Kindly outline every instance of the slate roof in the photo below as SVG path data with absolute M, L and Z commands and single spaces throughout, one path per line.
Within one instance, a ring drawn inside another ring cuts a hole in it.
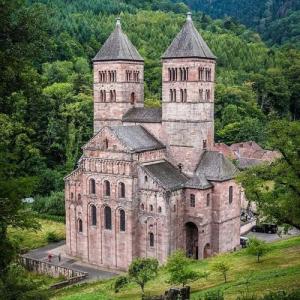
M 223 181 L 228 180 L 234 178 L 238 171 L 231 161 L 226 158 L 223 154 L 215 151 L 205 151 L 202 156 L 196 170 L 196 174 L 200 177 L 200 174 L 204 174 L 208 181 Z
M 138 61 L 144 61 L 141 56 L 128 38 L 126 34 L 122 32 L 120 20 L 118 17 L 114 31 L 110 35 L 100 50 L 94 58 L 93 61 L 111 61 L 115 60 Z
M 133 122 L 152 123 L 161 123 L 162 117 L 162 112 L 161 108 L 145 108 L 141 107 L 143 108 L 133 108 L 131 109 L 124 115 L 122 120 L 125 122 Z
M 201 58 L 216 59 L 216 56 L 212 52 L 202 37 L 194 26 L 191 16 L 191 13 L 188 12 L 186 22 L 181 30 L 177 35 L 163 55 L 162 58 L 184 58 L 188 57 Z
M 199 174 L 194 176 L 185 183 L 185 187 L 188 188 L 203 189 L 207 189 L 212 187 L 213 185 L 208 181 L 203 173 L 199 173 Z
M 111 126 L 109 127 L 115 134 L 119 139 L 130 151 L 135 152 L 141 152 L 149 150 L 156 150 L 165 148 L 165 146 L 159 141 L 143 127 L 139 125 L 133 126 Z
M 265 161 L 260 159 L 244 158 L 239 158 L 237 162 L 239 163 L 237 165 L 239 169 L 244 170 L 251 167 L 264 163 L 268 163 L 268 161 Z
M 188 178 L 176 168 L 173 165 L 166 161 L 162 161 L 155 163 L 141 166 L 147 171 L 145 172 L 147 172 L 157 180 L 159 184 L 161 184 L 163 188 L 170 191 L 178 189 L 183 188 Z

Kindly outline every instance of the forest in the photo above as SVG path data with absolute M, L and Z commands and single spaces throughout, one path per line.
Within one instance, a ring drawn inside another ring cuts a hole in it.
M 1 1 L 1 49 L 0 122 L 2 137 L 0 146 L 1 156 L 1 178 L 15 180 L 25 178 L 32 182 L 31 196 L 51 196 L 53 207 L 62 207 L 51 213 L 64 215 L 63 206 L 57 204 L 61 199 L 63 187 L 63 177 L 74 168 L 81 153 L 81 146 L 92 136 L 92 90 L 91 61 L 114 27 L 116 15 L 121 15 L 122 27 L 145 60 L 145 103 L 149 106 L 159 106 L 161 97 L 161 56 L 183 24 L 189 7 L 185 4 L 171 1 L 104 1 L 97 0 L 79 1 L 17 0 L 19 1 Z M 295 120 L 300 118 L 300 50 L 294 45 L 287 45 L 280 47 L 269 47 L 257 32 L 237 22 L 234 18 L 214 19 L 199 11 L 194 11 L 193 18 L 195 25 L 217 57 L 217 71 L 215 117 L 215 136 L 217 142 L 231 143 L 248 140 L 253 140 L 268 148 L 266 129 L 270 121 L 278 119 Z M 48 213 L 53 208 L 39 205 L 40 212 Z M 195 3 L 186 2 L 193 8 Z
M 278 212 L 273 200 L 275 196 L 289 207 L 283 214 L 277 216 L 281 222 L 300 226 L 299 214 L 297 210 L 290 211 L 295 199 L 300 199 L 299 175 L 300 91 L 299 3 L 295 1 L 266 0 L 262 1 L 229 1 L 187 0 L 183 2 L 167 0 L 162 1 L 156 0 L 73 0 L 1 0 L 0 5 L 0 128 L 1 132 L 0 153 L 0 289 L 8 282 L 4 275 L 18 248 L 7 236 L 7 227 L 39 229 L 39 225 L 32 218 L 30 212 L 25 209 L 20 199 L 31 196 L 36 199 L 32 209 L 40 214 L 64 217 L 63 177 L 74 169 L 81 154 L 81 148 L 92 135 L 93 113 L 92 88 L 92 59 L 115 26 L 116 17 L 121 16 L 122 27 L 145 60 L 145 106 L 159 106 L 161 99 L 161 56 L 185 21 L 185 13 L 192 8 L 194 24 L 217 57 L 216 101 L 215 106 L 215 142 L 231 143 L 252 140 L 269 149 L 280 149 L 286 160 L 275 166 L 273 171 L 258 169 L 240 179 L 246 186 L 249 199 L 256 196 L 258 190 L 262 199 L 267 199 L 267 209 Z M 262 181 L 273 179 L 277 186 L 268 194 L 261 191 Z M 33 288 L 27 285 L 29 291 Z

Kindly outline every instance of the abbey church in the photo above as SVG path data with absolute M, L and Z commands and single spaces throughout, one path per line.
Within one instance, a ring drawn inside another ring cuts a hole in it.
M 120 20 L 117 20 L 115 28 L 93 60 L 94 96 L 94 135 L 87 144 L 83 146 L 83 154 L 76 169 L 65 178 L 66 228 L 67 253 L 85 262 L 113 269 L 126 270 L 134 257 L 155 257 L 161 263 L 166 262 L 168 256 L 177 249 L 183 249 L 189 257 L 197 259 L 205 258 L 216 253 L 234 250 L 239 246 L 240 230 L 240 203 L 241 191 L 239 185 L 235 182 L 236 168 L 214 145 L 214 90 L 216 58 L 194 26 L 189 12 L 185 24 L 162 56 L 162 108 L 144 108 L 144 60 L 122 30 Z

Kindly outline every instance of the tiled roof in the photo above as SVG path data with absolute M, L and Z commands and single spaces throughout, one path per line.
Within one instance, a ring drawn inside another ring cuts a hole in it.
M 161 123 L 162 117 L 162 112 L 161 108 L 131 108 L 123 117 L 123 122 L 133 122 L 152 123 Z
M 215 151 L 205 151 L 201 157 L 200 162 L 198 165 L 196 172 L 197 175 L 204 174 L 208 181 L 223 181 L 228 180 L 234 178 L 238 171 L 231 161 L 226 158 L 223 154 Z
M 143 61 L 143 59 L 126 35 L 122 31 L 120 21 L 121 20 L 117 19 L 115 30 L 111 34 L 106 41 L 100 50 L 94 58 L 93 61 L 107 61 L 118 60 Z
M 152 164 L 144 165 L 143 166 L 144 169 L 161 184 L 164 189 L 172 191 L 173 190 L 179 189 L 184 187 L 184 185 L 188 179 L 187 177 L 171 164 L 169 162 L 165 161 L 161 161 Z
M 239 158 L 237 162 L 237 165 L 239 169 L 243 170 L 263 163 L 268 163 L 268 161 L 265 161 L 260 159 L 244 158 Z
M 165 146 L 159 141 L 143 127 L 139 125 L 133 126 L 111 126 L 109 127 L 126 147 L 133 152 L 141 152 L 149 150 L 155 150 L 165 148 Z
M 185 183 L 185 187 L 187 188 L 202 189 L 207 189 L 213 186 L 206 178 L 204 174 L 200 173 L 199 174 L 194 176 Z
M 216 59 L 215 55 L 212 52 L 202 37 L 194 26 L 191 18 L 191 14 L 188 13 L 186 22 L 181 30 L 172 42 L 168 48 L 163 55 L 162 58 L 181 58 L 190 57 L 199 58 Z

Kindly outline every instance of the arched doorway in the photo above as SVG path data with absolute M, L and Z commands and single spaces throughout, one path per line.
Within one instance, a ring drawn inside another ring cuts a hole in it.
M 211 256 L 211 247 L 209 243 L 207 243 L 204 248 L 203 253 L 203 258 L 207 258 Z
M 197 259 L 199 258 L 198 251 L 198 230 L 197 226 L 193 223 L 191 222 L 189 222 L 185 224 L 186 234 L 186 250 L 187 256 L 191 258 Z

